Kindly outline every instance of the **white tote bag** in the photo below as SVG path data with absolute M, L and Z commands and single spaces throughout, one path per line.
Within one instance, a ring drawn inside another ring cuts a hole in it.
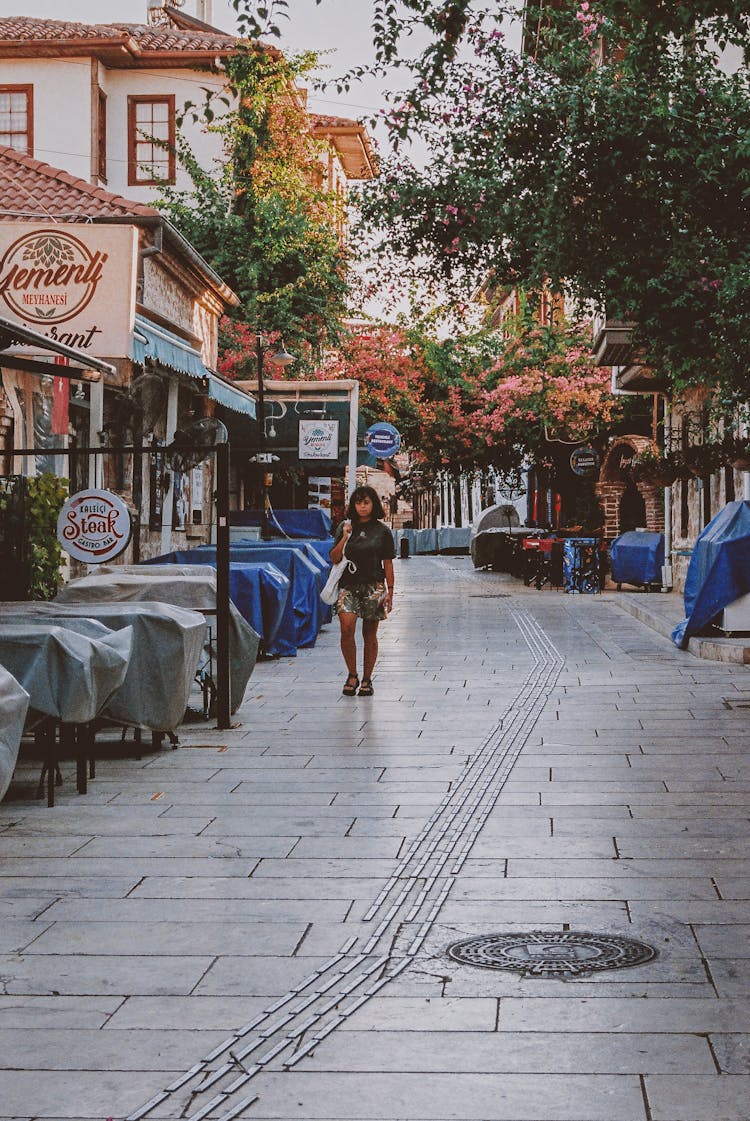
M 320 593 L 321 600 L 326 604 L 331 606 L 337 603 L 339 592 L 339 583 L 344 571 L 348 568 L 352 572 L 356 572 L 356 565 L 353 561 L 347 560 L 345 551 L 346 547 L 344 544 L 341 561 L 333 565 L 325 585 Z

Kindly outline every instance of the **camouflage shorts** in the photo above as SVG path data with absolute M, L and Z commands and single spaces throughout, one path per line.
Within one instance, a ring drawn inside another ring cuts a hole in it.
M 364 620 L 374 620 L 381 621 L 386 618 L 386 607 L 387 589 L 384 582 L 357 585 L 351 588 L 340 588 L 339 596 L 334 609 L 335 613 L 346 612 L 352 613 Z

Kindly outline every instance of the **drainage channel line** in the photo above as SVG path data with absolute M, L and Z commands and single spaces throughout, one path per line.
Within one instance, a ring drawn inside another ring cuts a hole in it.
M 357 936 L 352 936 L 342 946 L 336 955 L 318 969 L 312 972 L 305 979 L 252 1020 L 244 1025 L 200 1061 L 171 1083 L 159 1094 L 127 1117 L 125 1121 L 139 1121 L 171 1095 L 192 1079 L 205 1071 L 206 1066 L 230 1048 L 236 1045 L 239 1040 L 257 1028 L 285 1005 L 295 999 L 299 994 L 343 960 L 357 942 Z M 365 955 L 360 954 L 343 968 L 344 969 L 320 991 L 325 992 L 343 976 L 364 959 Z
M 433 826 L 446 811 L 462 791 L 463 786 L 476 775 L 477 765 L 489 751 L 490 758 L 496 748 L 498 739 L 503 739 L 511 732 L 513 722 L 517 720 L 521 711 L 528 703 L 525 693 L 534 691 L 540 667 L 536 663 L 527 676 L 519 692 L 500 717 L 497 724 L 487 735 L 480 745 L 473 762 L 427 820 L 419 833 L 411 843 L 385 887 L 381 891 L 362 921 L 370 921 L 394 884 L 402 875 L 415 853 L 420 849 Z M 509 718 L 511 723 L 505 724 Z
M 285 1069 L 297 1064 L 357 1010 L 410 965 L 428 935 L 454 883 L 456 870 L 462 865 L 488 817 L 548 695 L 550 684 L 557 676 L 564 662 L 536 622 L 511 612 L 535 663 L 506 713 L 484 740 L 469 769 L 432 815 L 367 914 L 373 917 L 400 881 L 401 891 L 366 943 L 333 976 L 325 976 L 348 957 L 360 939 L 352 935 L 335 956 L 232 1035 L 133 1114 L 125 1121 L 140 1121 L 177 1091 L 202 1075 L 205 1080 L 192 1091 L 193 1098 L 242 1068 L 242 1073 L 186 1119 L 201 1121 L 230 1103 L 229 1099 L 284 1051 L 296 1046 L 294 1053 L 282 1063 Z M 317 981 L 326 980 L 262 1032 L 247 1046 L 237 1051 L 237 1044 Z M 404 956 L 395 949 L 399 927 L 420 922 Z M 257 1100 L 257 1093 L 233 1105 L 215 1121 L 231 1121 Z M 245 1071 L 242 1060 L 269 1042 L 271 1046 Z M 403 918 L 398 916 L 419 880 L 424 880 L 418 895 Z M 426 875 L 407 875 L 405 884 L 401 879 L 415 857 L 420 874 L 433 862 Z M 228 1051 L 231 1059 L 209 1074 L 207 1066 Z M 370 954 L 387 935 L 389 949 L 373 960 Z M 317 1003 L 350 973 L 355 974 L 331 998 Z M 295 1027 L 291 1023 L 307 1008 L 316 1005 L 310 1016 Z M 456 862 L 446 880 L 444 870 L 451 859 Z M 300 1047 L 300 1042 L 309 1031 L 312 1037 Z M 429 907 L 426 915 L 419 921 L 419 914 Z M 374 982 L 370 979 L 380 971 L 382 975 Z M 370 981 L 363 993 L 355 992 Z M 324 1020 L 336 1008 L 336 1015 Z
M 439 832 L 437 838 L 427 845 L 427 851 L 414 871 L 410 872 L 406 878 L 412 881 L 418 879 L 443 836 L 465 809 L 470 795 L 483 777 L 486 769 L 497 763 L 496 757 L 498 748 L 504 739 L 517 740 L 520 730 L 531 716 L 535 721 L 538 702 L 546 693 L 552 675 L 556 673 L 556 666 L 545 666 L 537 664 L 528 677 L 513 706 L 515 710 L 510 721 L 498 737 L 496 729 L 489 735 L 471 767 L 428 821 L 412 844 L 409 850 L 364 917 L 363 921 L 369 921 L 375 916 L 397 884 L 403 882 L 410 861 L 427 839 L 430 831 L 440 815 L 450 809 L 452 813 Z M 546 652 L 537 641 L 529 641 L 537 635 L 529 635 L 525 629 L 519 626 L 533 653 L 544 656 Z M 450 804 L 459 792 L 459 787 L 471 780 L 466 791 L 461 790 L 462 798 L 454 807 Z M 413 885 L 409 884 L 400 894 L 397 902 L 401 903 Z M 487 784 L 493 780 L 498 765 L 494 765 Z M 530 695 L 519 706 L 523 693 L 528 691 Z M 520 618 L 514 615 L 517 623 Z
M 362 921 L 371 921 L 380 909 L 397 884 L 402 882 L 411 862 L 426 842 L 427 852 L 414 871 L 408 875 L 408 879 L 418 879 L 420 874 L 440 840 L 448 831 L 464 808 L 474 786 L 481 780 L 483 769 L 491 764 L 493 755 L 497 751 L 498 743 L 492 743 L 486 757 L 478 756 L 471 772 L 459 781 L 464 782 L 466 777 L 471 777 L 474 782 L 465 790 L 456 788 L 444 801 L 440 809 L 427 824 L 413 842 L 397 869 L 386 883 L 372 906 L 364 916 Z M 450 816 L 443 822 L 436 838 L 432 842 L 427 843 L 429 833 L 440 815 L 451 809 Z M 520 714 L 507 727 L 502 738 L 510 737 L 515 730 L 514 725 Z M 459 793 L 463 796 L 455 805 L 450 805 Z

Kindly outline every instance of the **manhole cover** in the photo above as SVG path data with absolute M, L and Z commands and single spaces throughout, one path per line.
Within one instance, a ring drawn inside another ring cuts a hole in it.
M 619 936 L 585 932 L 564 932 L 532 931 L 482 935 L 454 943 L 447 948 L 449 956 L 460 963 L 493 969 L 519 972 L 528 976 L 551 977 L 575 977 L 594 972 L 635 966 L 650 961 L 656 957 L 656 950 L 646 944 Z

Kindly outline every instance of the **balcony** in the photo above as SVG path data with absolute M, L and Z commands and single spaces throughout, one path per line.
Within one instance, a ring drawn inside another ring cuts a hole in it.
M 633 345 L 633 336 L 636 323 L 598 318 L 594 322 L 594 335 L 593 352 L 597 366 L 612 366 L 627 367 L 633 364 L 636 358 Z

